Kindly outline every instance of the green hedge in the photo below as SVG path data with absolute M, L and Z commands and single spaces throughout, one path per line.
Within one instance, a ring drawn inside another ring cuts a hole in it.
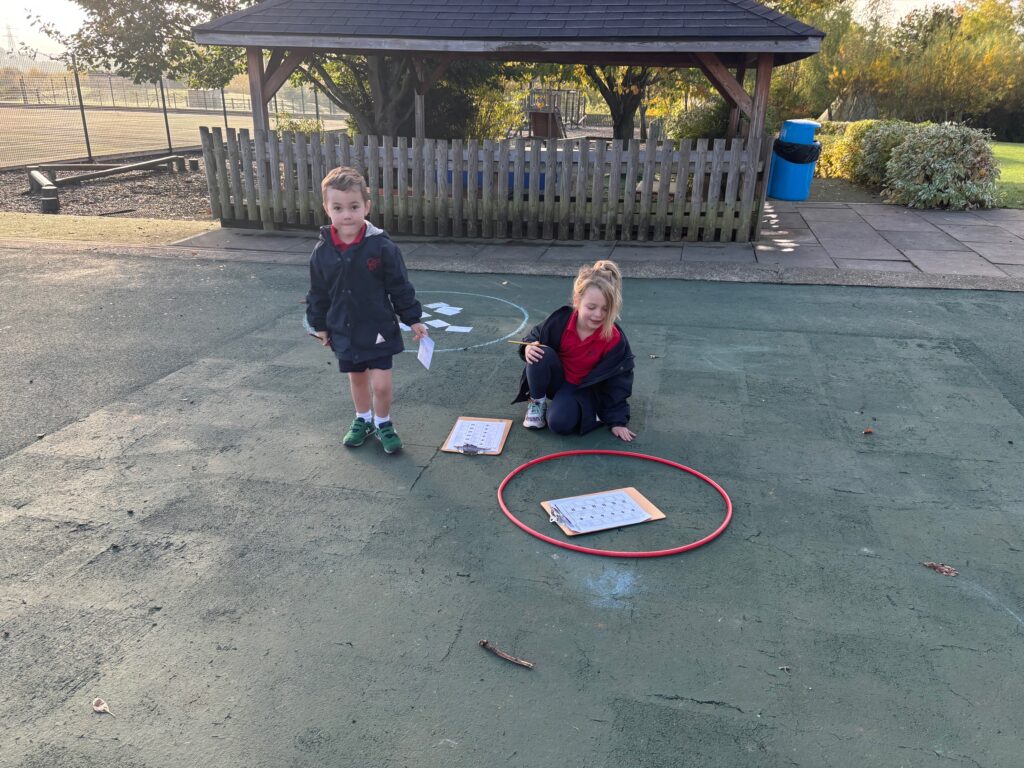
M 819 135 L 822 148 L 815 175 L 824 178 L 840 178 L 880 190 L 893 202 L 913 207 L 962 209 L 994 206 L 998 172 L 989 142 L 992 138 L 986 132 L 956 124 L 916 124 L 891 120 L 865 120 L 849 123 L 826 123 Z

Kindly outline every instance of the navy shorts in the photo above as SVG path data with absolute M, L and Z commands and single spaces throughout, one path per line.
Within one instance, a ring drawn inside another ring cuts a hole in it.
M 390 370 L 393 366 L 393 359 L 390 355 L 357 363 L 350 360 L 338 358 L 339 370 L 341 373 L 364 372 L 369 369 L 382 370 Z

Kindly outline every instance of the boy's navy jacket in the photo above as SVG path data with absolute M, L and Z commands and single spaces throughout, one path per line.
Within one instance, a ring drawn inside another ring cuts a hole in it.
M 578 386 L 578 395 L 591 395 L 577 397 L 582 410 L 580 433 L 585 434 L 598 426 L 595 416 L 599 417 L 601 423 L 609 427 L 628 425 L 630 412 L 628 400 L 632 393 L 634 358 L 625 334 L 620 326 L 615 323 L 621 335 L 619 341 L 599 362 Z M 530 331 L 523 341 L 536 341 L 558 352 L 562 337 L 573 311 L 572 306 L 564 306 L 552 312 L 545 320 Z M 520 391 L 513 403 L 523 402 L 530 397 L 525 368 L 521 376 Z M 525 359 L 525 347 L 518 347 L 520 357 Z
M 329 225 L 321 227 L 320 238 L 312 253 L 310 261 L 310 290 L 307 296 L 306 320 L 315 331 L 327 330 L 336 356 L 356 363 L 396 354 L 405 349 L 396 314 L 407 326 L 420 321 L 421 305 L 410 282 L 400 250 L 380 228 L 367 221 L 363 240 L 341 251 L 333 244 Z

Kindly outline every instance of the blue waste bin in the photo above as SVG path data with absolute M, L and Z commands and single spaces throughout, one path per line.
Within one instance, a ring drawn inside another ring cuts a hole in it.
M 820 155 L 821 145 L 814 140 L 814 133 L 821 125 L 813 120 L 800 119 L 784 121 L 779 137 L 775 140 L 767 193 L 770 198 L 791 201 L 802 201 L 808 198 L 817 159 Z

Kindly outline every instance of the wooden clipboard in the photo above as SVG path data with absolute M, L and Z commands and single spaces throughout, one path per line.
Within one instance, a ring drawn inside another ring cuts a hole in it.
M 575 531 L 569 528 L 557 519 L 552 510 L 550 501 L 542 501 L 541 505 L 552 521 L 568 536 L 574 536 L 597 532 L 603 530 L 607 530 L 665 518 L 665 514 L 634 487 L 619 488 L 571 497 L 566 497 L 571 501 L 621 492 L 630 497 L 647 515 L 649 519 L 625 523 L 614 523 L 602 528 L 595 528 L 585 531 Z
M 460 416 L 440 449 L 444 452 L 459 453 L 471 455 L 499 455 L 502 451 L 512 426 L 512 420 L 478 417 Z M 483 422 L 489 424 L 502 424 L 502 430 L 499 443 L 496 448 L 476 446 L 467 441 L 459 445 L 453 443 L 458 439 L 461 430 L 470 429 L 468 425 L 473 422 Z

